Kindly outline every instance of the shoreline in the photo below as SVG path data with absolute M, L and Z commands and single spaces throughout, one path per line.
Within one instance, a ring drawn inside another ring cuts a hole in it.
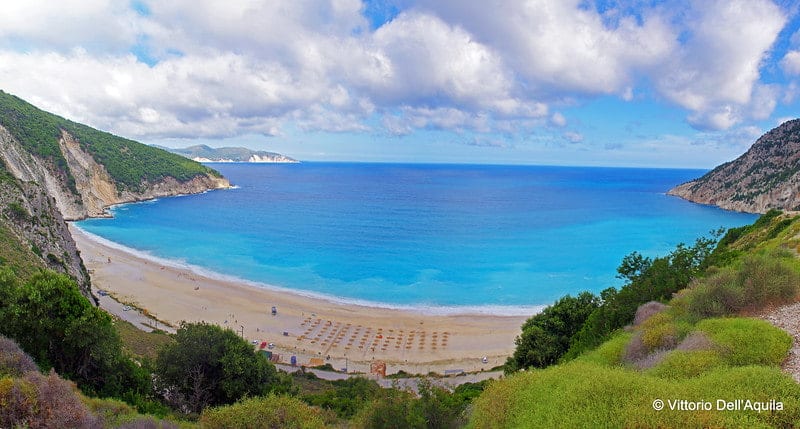
M 482 315 L 505 316 L 514 317 L 518 316 L 527 318 L 542 311 L 548 305 L 504 305 L 498 304 L 476 305 L 434 305 L 396 304 L 372 301 L 356 298 L 342 298 L 318 292 L 294 289 L 260 282 L 217 272 L 204 267 L 166 258 L 154 256 L 145 251 L 138 250 L 107 239 L 87 231 L 70 222 L 70 231 L 78 230 L 88 239 L 101 245 L 136 257 L 149 263 L 158 264 L 180 270 L 189 271 L 195 275 L 218 281 L 236 283 L 259 289 L 263 289 L 271 292 L 289 294 L 304 298 L 328 302 L 332 304 L 349 305 L 377 309 L 395 310 L 422 315 L 439 316 L 465 316 Z M 129 204 L 135 203 L 124 203 L 118 205 Z
M 235 330 L 251 341 L 274 343 L 273 353 L 280 355 L 280 362 L 290 362 L 290 356 L 296 356 L 298 365 L 331 364 L 334 368 L 367 373 L 373 361 L 385 361 L 388 375 L 400 370 L 414 374 L 483 371 L 502 365 L 515 348 L 514 340 L 525 320 L 532 315 L 501 315 L 470 312 L 463 308 L 441 314 L 413 309 L 391 308 L 328 300 L 279 288 L 260 287 L 253 283 L 176 263 L 152 258 L 103 239 L 98 239 L 70 223 L 69 228 L 90 274 L 94 291 L 104 289 L 121 302 L 135 305 L 159 320 L 176 327 L 182 322 L 207 322 Z M 270 313 L 273 306 L 278 310 L 276 316 Z M 493 311 L 490 305 L 484 311 Z

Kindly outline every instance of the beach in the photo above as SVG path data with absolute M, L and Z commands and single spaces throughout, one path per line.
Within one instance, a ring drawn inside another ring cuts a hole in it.
M 92 279 L 93 291 L 103 290 L 121 304 L 133 307 L 130 311 L 153 317 L 161 329 L 173 330 L 183 322 L 205 322 L 232 329 L 252 342 L 274 344 L 270 351 L 279 356 L 282 363 L 290 363 L 293 355 L 298 365 L 317 365 L 328 363 L 339 370 L 368 373 L 372 363 L 385 362 L 387 374 L 403 371 L 413 374 L 466 372 L 486 370 L 502 365 L 515 348 L 514 340 L 527 317 L 483 314 L 439 314 L 337 302 L 258 286 L 243 281 L 205 274 L 189 268 L 136 254 L 86 233 L 71 224 L 70 230 Z

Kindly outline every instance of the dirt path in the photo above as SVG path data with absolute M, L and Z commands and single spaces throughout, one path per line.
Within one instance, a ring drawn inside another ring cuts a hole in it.
M 800 302 L 786 305 L 760 313 L 755 316 L 767 321 L 790 334 L 793 338 L 793 343 L 786 361 L 782 364 L 782 369 L 793 377 L 795 381 L 800 382 Z

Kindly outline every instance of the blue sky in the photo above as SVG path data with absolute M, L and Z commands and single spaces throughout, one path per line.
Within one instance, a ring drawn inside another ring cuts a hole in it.
M 303 160 L 344 161 L 500 163 L 710 168 L 739 155 L 763 133 L 798 114 L 800 87 L 800 22 L 796 2 L 757 0 L 726 1 L 450 0 L 319 0 L 222 2 L 214 0 L 66 0 L 58 3 L 34 0 L 6 5 L 0 20 L 0 88 L 56 113 L 146 143 L 180 147 L 199 143 L 277 151 Z

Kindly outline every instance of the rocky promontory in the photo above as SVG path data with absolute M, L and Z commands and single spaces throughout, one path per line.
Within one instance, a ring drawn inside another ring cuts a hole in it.
M 787 121 L 763 135 L 754 143 L 748 151 L 735 160 L 722 164 L 700 178 L 682 184 L 670 190 L 668 194 L 680 197 L 693 202 L 718 206 L 725 209 L 753 213 L 764 213 L 770 209 L 793 210 L 800 210 L 800 118 Z
M 207 190 L 230 187 L 228 181 L 213 169 L 171 153 L 79 124 L 41 110 L 19 98 L 0 90 L 0 232 L 6 242 L 0 242 L 0 268 L 6 259 L 8 249 L 15 248 L 40 260 L 38 265 L 68 274 L 77 280 L 85 295 L 90 296 L 89 278 L 65 221 L 107 215 L 106 208 L 111 205 L 173 195 L 203 192 Z

